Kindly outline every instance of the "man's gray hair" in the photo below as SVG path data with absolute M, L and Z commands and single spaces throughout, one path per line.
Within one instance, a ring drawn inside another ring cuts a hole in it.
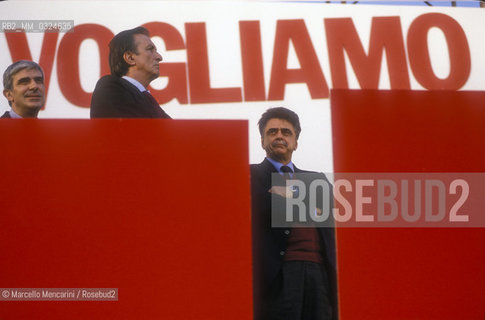
M 13 76 L 22 70 L 27 69 L 33 69 L 38 70 L 42 74 L 42 78 L 44 78 L 44 73 L 40 65 L 32 61 L 26 60 L 20 60 L 7 67 L 3 75 L 3 83 L 4 89 L 12 90 L 13 88 Z

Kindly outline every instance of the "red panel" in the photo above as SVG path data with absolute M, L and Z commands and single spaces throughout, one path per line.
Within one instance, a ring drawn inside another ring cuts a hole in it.
M 338 230 L 338 252 L 341 319 L 485 319 L 485 232 L 484 228 L 412 229 L 367 229 L 350 228 Z M 336 172 L 485 172 L 485 92 L 414 91 L 332 90 L 331 97 L 334 155 L 334 168 Z
M 1 208 L 0 221 L 0 288 L 119 288 L 119 302 L 24 302 L 0 302 L 0 316 L 2 320 L 21 319 L 250 319 L 252 314 L 250 218 L 247 125 L 246 121 L 90 120 L 1 120 L 0 125 Z

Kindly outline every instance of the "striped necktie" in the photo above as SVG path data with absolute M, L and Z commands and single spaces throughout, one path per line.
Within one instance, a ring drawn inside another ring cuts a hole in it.
M 283 165 L 280 169 L 281 172 L 283 172 L 283 175 L 285 179 L 290 179 L 292 177 L 293 171 L 289 166 Z

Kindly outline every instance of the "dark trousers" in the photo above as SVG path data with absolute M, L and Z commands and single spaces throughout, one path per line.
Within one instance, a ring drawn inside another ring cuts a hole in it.
M 281 270 L 271 287 L 267 297 L 264 298 L 263 308 L 264 320 L 322 320 L 332 319 L 332 309 L 329 297 L 330 293 L 328 279 L 326 271 L 323 265 L 307 261 L 289 261 L 283 263 Z

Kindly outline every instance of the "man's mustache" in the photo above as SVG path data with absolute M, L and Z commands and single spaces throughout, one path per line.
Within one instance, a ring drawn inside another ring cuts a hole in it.
M 286 147 L 288 146 L 286 141 L 281 139 L 276 139 L 278 140 L 273 141 L 272 145 L 271 143 L 272 147 L 278 146 L 281 146 L 282 145 Z
M 28 91 L 25 95 L 27 97 L 40 97 L 42 96 L 41 92 L 37 87 L 36 89 L 32 89 Z

